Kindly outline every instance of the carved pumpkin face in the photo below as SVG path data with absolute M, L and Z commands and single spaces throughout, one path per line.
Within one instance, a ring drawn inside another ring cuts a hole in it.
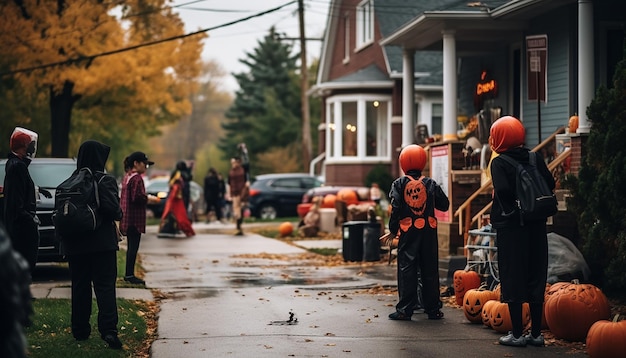
M 482 323 L 486 326 L 490 328 L 491 328 L 491 321 L 490 323 L 491 317 L 491 311 L 494 305 L 498 303 L 500 301 L 494 300 L 490 300 L 485 303 L 482 308 L 481 315 Z
M 481 282 L 481 279 L 477 272 L 474 271 L 456 270 L 453 276 L 453 285 L 455 293 L 456 302 L 458 306 L 463 306 L 463 299 L 466 292 L 471 289 L 478 288 Z
M 410 180 L 406 185 L 404 191 L 404 199 L 407 204 L 412 212 L 416 215 L 423 215 L 425 209 L 427 198 L 427 194 L 425 186 L 421 180 Z
M 498 332 L 504 333 L 510 331 L 512 328 L 512 324 L 508 307 L 507 303 L 499 302 L 492 306 L 491 310 L 490 319 L 490 324 L 492 328 Z
M 467 291 L 464 296 L 464 302 L 463 307 L 465 316 L 470 322 L 475 323 L 482 323 L 482 310 L 485 303 L 491 300 L 494 300 L 495 298 L 493 291 L 487 290 L 483 288 L 473 289 Z

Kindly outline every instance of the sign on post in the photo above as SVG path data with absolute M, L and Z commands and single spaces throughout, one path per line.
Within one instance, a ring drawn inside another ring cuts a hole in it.
M 528 101 L 534 101 L 539 100 L 547 103 L 547 35 L 534 35 L 526 37 L 527 63 L 527 85 Z

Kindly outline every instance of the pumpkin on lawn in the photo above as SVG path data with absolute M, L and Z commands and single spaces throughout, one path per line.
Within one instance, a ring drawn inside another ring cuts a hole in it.
M 547 323 L 552 333 L 558 338 L 574 341 L 584 342 L 590 327 L 596 322 L 600 320 L 607 320 L 610 316 L 610 307 L 607 299 L 600 289 L 591 284 L 580 284 L 577 279 L 570 283 L 559 285 L 555 288 L 556 284 L 552 285 L 549 290 L 550 294 L 545 303 L 544 309 Z
M 482 286 L 476 289 L 471 289 L 466 292 L 463 299 L 463 308 L 465 317 L 472 323 L 482 323 L 482 310 L 485 303 L 491 300 L 495 300 L 496 297 L 493 291 L 486 289 L 486 285 L 482 285 Z
M 620 315 L 615 315 L 613 321 L 601 320 L 594 323 L 589 330 L 586 337 L 587 353 L 591 358 L 609 358 L 623 356 L 626 351 L 626 320 L 618 321 Z
M 457 305 L 463 306 L 463 301 L 464 295 L 468 290 L 478 288 L 481 282 L 481 279 L 477 272 L 468 270 L 455 270 L 453 277 L 453 285 L 455 293 L 455 297 Z
M 293 232 L 293 224 L 289 222 L 284 222 L 279 225 L 279 235 L 282 237 L 290 236 Z

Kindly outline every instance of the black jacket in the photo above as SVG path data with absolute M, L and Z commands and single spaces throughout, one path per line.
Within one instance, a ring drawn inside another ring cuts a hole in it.
M 31 160 L 27 158 L 21 159 L 13 153 L 9 153 L 5 171 L 4 186 L 4 222 L 8 233 L 12 240 L 16 240 L 14 233 L 17 227 L 23 225 L 36 225 L 34 218 L 36 214 L 36 196 L 34 183 L 29 173 L 28 168 Z
M 516 181 L 517 173 L 516 168 L 498 156 L 493 159 L 491 163 L 491 175 L 494 188 L 494 194 L 493 203 L 490 216 L 490 220 L 494 228 L 512 227 L 520 226 L 520 216 L 516 214 L 517 209 L 516 200 Z M 538 171 L 546 181 L 550 189 L 554 191 L 555 185 L 554 178 L 548 169 L 541 154 L 537 153 L 536 162 Z M 517 147 L 499 154 L 502 155 L 507 155 L 523 165 L 529 163 L 529 148 Z
M 96 141 L 86 141 L 80 146 L 77 159 L 77 170 L 84 167 L 89 167 L 95 174 L 96 178 L 99 182 L 98 188 L 100 199 L 100 205 L 98 212 L 102 217 L 102 224 L 92 233 L 62 238 L 65 254 L 69 255 L 73 255 L 114 250 L 118 250 L 118 239 L 114 221 L 119 221 L 122 217 L 122 213 L 118 191 L 118 185 L 115 178 L 108 174 L 104 173 L 106 163 L 110 151 L 110 147 Z

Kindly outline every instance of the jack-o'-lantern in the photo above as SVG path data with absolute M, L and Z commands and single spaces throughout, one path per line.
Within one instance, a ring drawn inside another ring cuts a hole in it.
M 426 188 L 422 180 L 418 180 L 411 179 L 407 183 L 404 189 L 404 199 L 406 203 L 410 209 L 414 214 L 419 216 L 423 215 L 426 205 L 427 197 L 427 193 Z
M 455 299 L 458 306 L 463 306 L 463 299 L 465 294 L 468 290 L 478 288 L 481 282 L 481 279 L 477 272 L 468 270 L 455 270 L 453 277 L 453 285 L 455 293 Z
M 426 165 L 427 157 L 426 151 L 422 147 L 418 145 L 413 144 L 407 146 L 403 148 L 399 156 L 399 161 L 402 171 L 406 173 L 411 170 L 417 170 L 422 171 Z
M 489 143 L 493 151 L 497 153 L 501 153 L 510 149 L 521 146 L 525 141 L 525 129 L 521 122 L 517 118 L 510 116 L 504 116 L 495 121 L 492 125 L 490 131 Z
M 485 302 L 482 308 L 481 313 L 481 319 L 483 324 L 488 327 L 491 328 L 491 321 L 490 323 L 491 317 L 491 310 L 495 304 L 499 303 L 499 301 L 497 300 L 490 300 L 486 302 Z
M 475 323 L 482 323 L 482 309 L 484 305 L 487 301 L 494 300 L 497 298 L 494 295 L 493 291 L 486 289 L 486 285 L 483 285 L 477 289 L 471 289 L 467 291 L 464 296 L 463 302 L 464 315 L 470 322 Z
M 584 342 L 590 327 L 596 322 L 610 317 L 610 307 L 607 299 L 600 289 L 591 284 L 580 284 L 577 279 L 571 283 L 559 285 L 555 284 L 549 289 L 551 293 L 545 304 L 545 311 L 546 321 L 551 331 L 556 337 L 572 341 L 579 341 Z
M 497 331 L 501 333 L 505 333 L 512 330 L 512 323 L 507 303 L 499 302 L 491 306 L 490 313 L 490 327 Z M 530 308 L 528 303 L 522 303 L 522 326 L 526 326 L 530 321 Z

